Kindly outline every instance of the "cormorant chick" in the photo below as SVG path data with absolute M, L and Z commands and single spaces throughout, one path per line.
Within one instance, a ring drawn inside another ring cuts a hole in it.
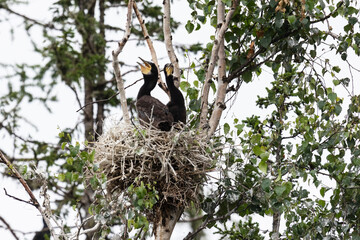
M 150 95 L 151 91 L 156 87 L 158 76 L 158 70 L 155 64 L 151 62 L 143 60 L 144 59 L 140 58 L 144 64 L 139 63 L 144 79 L 144 84 L 140 89 L 137 96 L 136 107 L 139 119 L 141 124 L 147 123 L 163 131 L 170 131 L 173 121 L 173 115 L 169 112 L 168 107 L 158 100 Z
M 174 81 L 173 72 L 174 69 L 172 64 L 167 64 L 164 66 L 164 70 L 167 86 L 170 92 L 170 95 L 171 99 L 167 106 L 172 115 L 174 119 L 174 123 L 179 122 L 179 121 L 185 124 L 186 124 L 186 110 L 185 105 L 184 98 L 180 90 L 174 85 Z

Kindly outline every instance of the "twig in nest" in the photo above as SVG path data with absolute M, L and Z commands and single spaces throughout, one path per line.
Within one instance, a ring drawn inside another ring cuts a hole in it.
M 212 152 L 207 152 L 211 147 L 211 143 L 194 131 L 177 126 L 178 129 L 173 128 L 170 132 L 163 132 L 151 127 L 147 128 L 143 126 L 122 124 L 114 126 L 101 136 L 98 141 L 93 145 L 95 152 L 95 162 L 99 163 L 101 173 L 105 174 L 108 180 L 107 185 L 108 192 L 112 194 L 127 193 L 127 188 L 132 184 L 138 185 L 140 181 L 152 184 L 156 183 L 154 187 L 160 194 L 160 203 L 172 204 L 183 207 L 187 206 L 192 202 L 198 202 L 198 191 L 199 187 L 205 181 L 207 173 L 212 167 L 214 162 L 214 157 Z

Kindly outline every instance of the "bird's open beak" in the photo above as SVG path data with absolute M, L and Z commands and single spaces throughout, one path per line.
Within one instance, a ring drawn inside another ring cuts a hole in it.
M 144 64 L 137 62 L 140 66 L 142 74 L 147 75 L 149 75 L 151 71 L 151 66 L 149 62 L 139 57 L 139 58 Z
M 166 68 L 165 66 L 166 75 L 169 76 L 173 74 L 174 68 L 172 64 L 167 64 Z

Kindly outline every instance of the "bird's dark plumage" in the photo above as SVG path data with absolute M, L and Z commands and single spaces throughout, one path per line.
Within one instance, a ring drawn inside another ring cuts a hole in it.
M 141 67 L 141 71 L 144 77 L 144 84 L 140 89 L 137 96 L 136 106 L 139 120 L 141 124 L 146 123 L 150 123 L 155 127 L 163 131 L 170 131 L 171 127 L 174 120 L 172 115 L 169 111 L 168 107 L 161 102 L 157 99 L 151 96 L 151 92 L 155 87 L 157 82 L 158 76 L 158 70 L 155 64 L 151 62 L 146 61 L 140 58 L 144 64 L 138 63 Z
M 174 85 L 174 81 L 173 72 L 174 69 L 172 64 L 167 64 L 164 66 L 164 70 L 167 86 L 170 92 L 170 95 L 171 99 L 167 106 L 172 115 L 174 119 L 174 123 L 179 122 L 179 121 L 185 124 L 186 124 L 186 111 L 184 98 L 180 90 Z

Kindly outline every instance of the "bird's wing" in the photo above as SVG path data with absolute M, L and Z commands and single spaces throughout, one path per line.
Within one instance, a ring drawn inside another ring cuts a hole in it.
M 171 125 L 173 121 L 173 117 L 168 108 L 168 107 L 161 102 L 157 99 L 148 95 L 146 95 L 137 100 L 136 105 L 139 119 L 147 123 L 151 123 L 150 118 L 152 121 L 154 126 L 161 129 L 159 126 L 160 123 L 165 124 L 163 123 Z

